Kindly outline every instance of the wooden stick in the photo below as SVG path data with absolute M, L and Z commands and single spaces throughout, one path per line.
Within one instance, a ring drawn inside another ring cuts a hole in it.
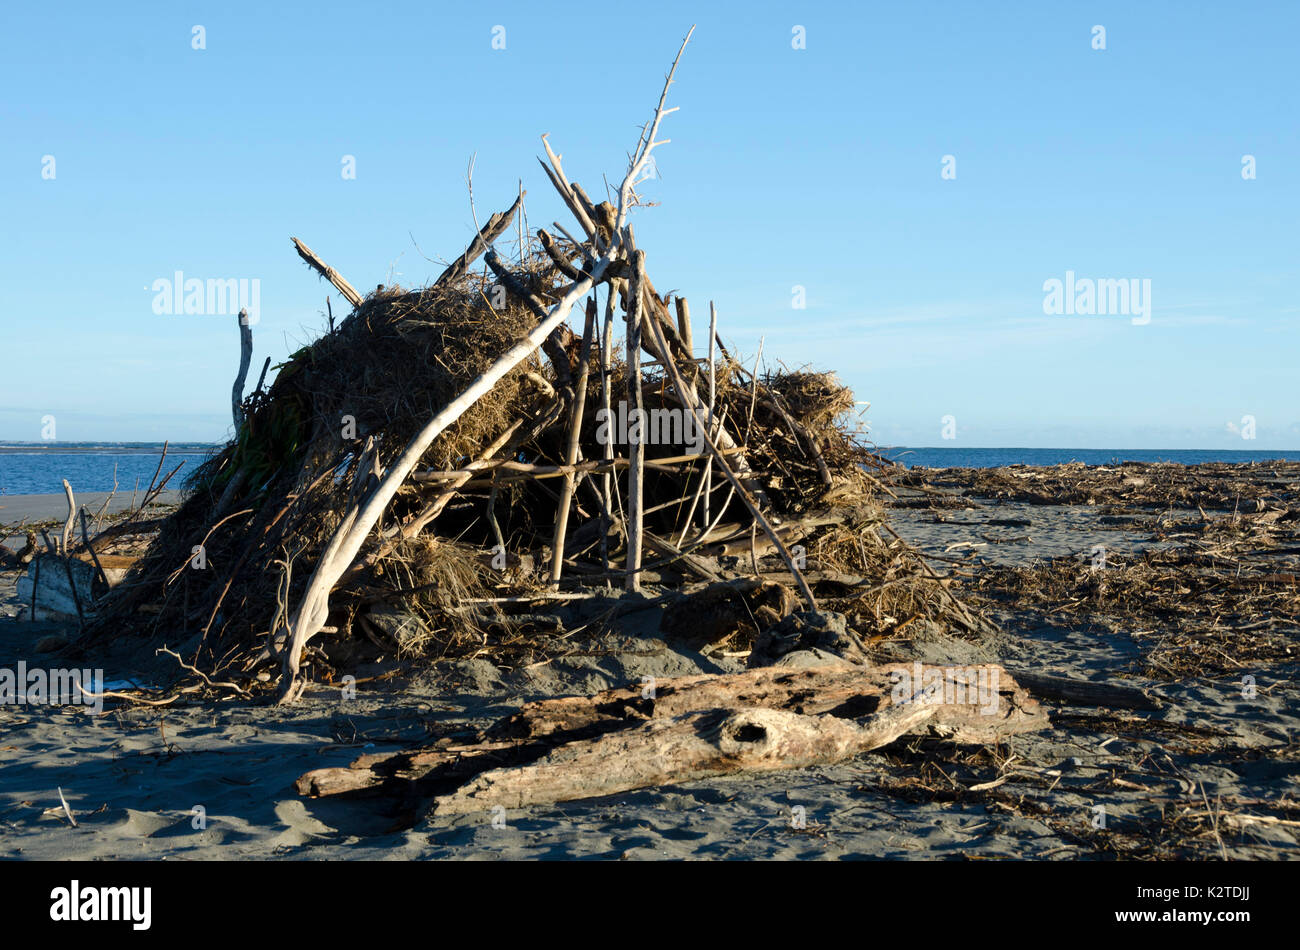
M 455 281 L 464 276 L 475 260 L 486 252 L 497 238 L 508 229 L 522 203 L 525 192 L 521 191 L 516 200 L 506 212 L 494 213 L 480 230 L 465 251 L 445 269 L 435 282 L 434 287 L 446 281 Z M 524 252 L 521 246 L 521 259 Z
M 76 507 L 73 491 L 67 479 L 61 479 L 68 507 L 68 511 L 62 531 L 61 538 L 61 548 L 60 553 L 66 557 L 69 553 Z
M 503 458 L 492 461 L 474 462 L 462 469 L 413 473 L 409 480 L 418 483 L 434 483 L 459 480 L 488 470 L 496 470 L 516 473 L 518 479 L 543 479 L 575 474 L 586 474 L 611 471 L 630 464 L 630 459 L 620 457 L 607 460 L 589 460 L 568 464 L 549 465 L 516 461 L 511 458 Z M 699 454 L 685 454 L 646 460 L 645 466 L 656 470 L 675 471 L 679 465 L 695 462 L 706 456 Z M 739 454 L 740 448 L 720 451 L 724 454 Z
M 588 238 L 595 241 L 598 237 L 595 225 L 578 199 L 563 170 L 560 158 L 549 146 L 548 133 L 541 136 L 551 167 L 539 161 L 554 186 L 571 212 L 587 234 Z
M 717 312 L 714 302 L 710 300 L 710 324 L 708 348 L 708 406 L 707 423 L 710 436 L 714 433 L 716 397 L 716 374 L 715 345 L 717 341 Z M 712 491 L 712 465 L 710 461 L 706 466 L 704 477 L 705 490 L 703 512 L 703 524 L 710 524 L 710 499 Z
M 574 466 L 577 462 L 588 384 L 590 353 L 596 320 L 596 301 L 594 296 L 588 298 L 584 331 L 580 352 L 578 372 L 575 384 L 575 395 L 571 409 L 565 459 L 566 466 Z M 562 572 L 565 540 L 568 518 L 575 486 L 575 475 L 571 472 L 565 475 L 555 525 L 550 581 L 553 588 L 557 588 Z
M 538 318 L 544 320 L 548 318 L 548 312 L 543 302 L 525 286 L 519 278 L 508 270 L 493 250 L 489 250 L 485 256 L 485 261 L 503 286 L 511 294 L 525 303 Z M 561 386 L 566 386 L 570 383 L 572 374 L 567 353 L 559 336 L 568 329 L 561 323 L 540 345 L 554 368 L 557 381 Z
M 238 372 L 232 387 L 232 414 L 234 427 L 237 432 L 245 420 L 242 406 L 244 389 L 253 351 L 253 340 L 247 310 L 241 309 L 238 316 L 238 322 L 240 338 L 240 359 Z
M 602 407 L 605 419 L 609 420 L 611 412 L 611 391 L 613 348 L 613 328 L 615 291 L 612 285 L 606 287 L 606 296 L 601 355 L 602 389 Z M 613 497 L 613 477 L 607 469 L 603 477 L 604 510 L 611 519 L 614 510 Z M 611 524 L 606 524 L 602 532 L 601 549 L 603 571 L 608 573 L 610 569 L 608 546 L 608 534 Z M 604 446 L 604 458 L 606 462 L 612 462 L 614 458 L 614 448 L 612 439 L 607 439 Z
M 693 24 L 679 50 L 666 77 L 660 98 L 651 121 L 647 124 L 632 158 L 618 194 L 618 205 L 613 226 L 616 241 L 623 236 L 627 225 L 627 215 L 636 200 L 635 189 L 640 175 L 654 148 L 668 142 L 655 140 L 663 117 L 677 109 L 665 109 L 669 89 L 674 80 L 675 71 L 686 46 L 690 40 L 695 28 Z
M 568 280 L 577 280 L 580 276 L 579 270 L 571 264 L 558 247 L 549 233 L 540 228 L 537 233 L 540 242 L 544 250 L 552 260 L 557 268 Z
M 107 588 L 108 582 L 107 576 L 91 543 L 88 530 L 86 509 L 82 507 L 79 512 L 83 544 L 90 555 L 101 580 Z
M 689 358 L 693 358 L 693 344 L 689 305 L 687 298 L 677 297 L 675 301 L 675 305 L 678 321 L 678 328 L 685 354 Z
M 260 393 L 262 392 L 266 376 L 269 368 L 271 364 L 272 358 L 269 356 L 265 359 L 263 367 L 260 373 L 258 383 L 253 393 Z
M 631 592 L 640 591 L 640 571 L 642 551 L 643 507 L 643 489 L 645 454 L 644 416 L 640 361 L 642 325 L 641 284 L 644 274 L 645 252 L 639 249 L 634 253 L 627 302 L 627 347 L 628 417 L 641 423 L 633 429 L 637 438 L 629 440 L 631 461 L 628 482 L 628 537 L 626 561 L 626 589 Z M 651 326 L 658 328 L 652 319 Z
M 305 262 L 333 284 L 345 298 L 351 303 L 354 308 L 359 307 L 363 298 L 345 278 L 331 267 L 327 265 L 308 247 L 296 237 L 290 238 L 299 255 Z

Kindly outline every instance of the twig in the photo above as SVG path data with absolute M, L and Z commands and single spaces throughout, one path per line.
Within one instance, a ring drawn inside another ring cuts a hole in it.
M 183 669 L 197 676 L 208 686 L 212 688 L 222 688 L 231 689 L 243 698 L 248 698 L 252 695 L 241 686 L 232 682 L 224 681 L 214 681 L 205 673 L 193 665 L 185 662 L 178 653 L 166 647 L 157 649 L 156 654 L 166 654 L 172 656 Z

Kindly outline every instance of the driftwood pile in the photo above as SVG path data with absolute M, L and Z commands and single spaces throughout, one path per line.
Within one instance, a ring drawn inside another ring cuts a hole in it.
M 353 306 L 350 314 L 289 358 L 266 386 L 267 365 L 252 395 L 241 399 L 253 341 L 241 319 L 241 361 L 233 399 L 236 438 L 189 478 L 187 500 L 90 624 L 90 639 L 134 631 L 182 647 L 188 669 L 256 691 L 272 685 L 283 703 L 342 672 L 331 647 L 363 639 L 402 655 L 484 654 L 529 663 L 529 621 L 539 605 L 613 597 L 664 604 L 664 634 L 767 663 L 801 642 L 863 656 L 866 644 L 930 622 L 977 634 L 988 625 L 950 594 L 944 581 L 885 525 L 876 497 L 881 460 L 859 439 L 853 394 L 830 374 L 743 366 L 717 335 L 717 311 L 710 303 L 707 333 L 685 299 L 657 292 L 629 220 L 666 115 L 671 70 L 652 119 L 644 128 L 620 186 L 599 203 L 569 177 L 547 140 L 542 168 L 577 223 L 527 232 L 522 191 L 508 209 L 487 219 L 467 249 L 426 289 L 382 287 L 365 296 L 296 237 L 295 251 Z M 514 230 L 519 252 L 505 261 L 493 245 Z M 840 619 L 827 639 L 816 631 L 829 608 Z
M 425 289 L 380 288 L 365 296 L 296 237 L 296 253 L 350 303 L 349 315 L 289 358 L 266 386 L 269 360 L 251 396 L 243 397 L 253 338 L 241 319 L 241 361 L 232 400 L 236 437 L 187 480 L 188 495 L 126 578 L 99 603 L 82 642 L 133 633 L 164 649 L 206 687 L 293 703 L 310 686 L 345 674 L 337 645 L 369 641 L 396 655 L 486 655 L 506 666 L 546 659 L 545 637 L 535 635 L 539 606 L 607 604 L 601 623 L 630 611 L 662 606 L 661 635 L 695 649 L 748 658 L 749 673 L 666 680 L 653 687 L 535 703 L 487 731 L 302 777 L 303 795 L 398 793 L 442 813 L 560 801 L 731 772 L 828 764 L 916 732 L 982 745 L 1047 722 L 1012 674 L 994 665 L 968 668 L 869 666 L 872 644 L 932 626 L 969 636 L 991 629 L 883 520 L 878 475 L 885 465 L 860 438 L 853 394 L 829 373 L 748 368 L 722 343 L 711 303 L 707 331 L 684 297 L 659 294 L 629 220 L 659 136 L 676 59 L 619 187 L 598 203 L 568 177 L 547 140 L 542 168 L 576 223 L 528 231 L 522 194 L 483 224 L 468 248 Z M 507 261 L 494 248 L 514 227 L 518 251 Z

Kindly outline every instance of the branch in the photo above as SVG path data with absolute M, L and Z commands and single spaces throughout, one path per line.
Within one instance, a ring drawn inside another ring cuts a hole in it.
M 330 281 L 351 304 L 354 308 L 359 307 L 362 301 L 362 297 L 345 278 L 331 267 L 327 265 L 308 247 L 296 237 L 290 238 L 301 258 L 321 275 Z
M 250 366 L 253 347 L 252 331 L 248 321 L 247 309 L 241 309 L 238 318 L 241 351 L 239 369 L 232 388 L 232 414 L 234 426 L 237 431 L 242 426 L 244 419 L 244 414 L 242 409 L 243 395 L 247 374 Z

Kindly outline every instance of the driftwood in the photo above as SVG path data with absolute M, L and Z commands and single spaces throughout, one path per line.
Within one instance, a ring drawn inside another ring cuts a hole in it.
M 335 270 L 324 263 L 307 245 L 294 236 L 291 240 L 300 257 L 323 277 L 329 280 L 349 302 L 354 308 L 360 306 L 362 298 L 353 286 Z
M 440 814 L 578 799 L 732 773 L 829 764 L 884 745 L 904 734 L 927 734 L 965 745 L 996 743 L 1011 734 L 1045 728 L 1049 723 L 1037 704 L 1003 668 L 993 665 L 962 668 L 898 664 L 866 668 L 846 664 L 795 669 L 772 667 L 724 676 L 695 676 L 664 679 L 650 687 L 609 690 L 589 697 L 565 697 L 531 703 L 465 742 L 447 738 L 429 749 L 365 755 L 346 768 L 315 769 L 297 780 L 299 794 L 316 797 L 361 792 L 423 797 Z
M 637 200 L 635 188 L 655 146 L 665 143 L 655 140 L 661 120 L 670 111 L 664 105 L 680 56 L 690 38 L 689 32 L 670 70 L 652 121 L 646 125 L 619 191 L 619 203 L 608 242 L 597 236 L 584 207 L 561 172 L 559 158 L 546 148 L 555 170 L 551 179 L 585 228 L 591 223 L 589 232 L 598 253 L 584 270 L 580 279 L 571 283 L 553 306 L 543 309 L 539 301 L 531 304 L 545 316 L 523 340 L 509 349 L 421 429 L 369 492 L 348 506 L 338 528 L 321 555 L 288 625 L 278 697 L 281 703 L 293 702 L 306 686 L 299 673 L 305 645 L 325 626 L 329 615 L 329 597 L 336 584 L 355 563 L 369 534 L 435 439 L 515 367 L 548 341 L 565 323 L 571 309 L 617 266 L 625 266 L 634 246 L 625 216 Z M 295 238 L 293 243 L 304 260 L 328 278 L 356 307 L 361 300 L 352 287 Z M 486 263 L 505 281 L 487 239 L 495 226 L 491 222 L 475 240 L 467 255 L 483 243 Z M 551 354 L 560 382 L 566 381 L 568 365 Z M 629 573 L 629 584 L 634 583 L 635 573 Z
M 616 584 L 651 596 L 628 596 L 599 617 L 676 599 L 692 640 L 707 623 L 692 614 L 694 588 L 755 585 L 759 594 L 729 649 L 755 662 L 777 658 L 757 644 L 792 615 L 797 596 L 815 611 L 818 597 L 858 625 L 874 619 L 883 632 L 954 611 L 968 627 L 977 623 L 924 562 L 875 533 L 880 514 L 862 478 L 873 455 L 840 421 L 854 397 L 828 373 L 760 373 L 759 358 L 745 376 L 718 336 L 717 309 L 710 301 L 706 360 L 698 359 L 688 301 L 656 292 L 628 222 L 659 135 L 680 50 L 618 187 L 598 205 L 570 179 L 545 136 L 543 170 L 576 220 L 529 239 L 522 190 L 507 211 L 493 215 L 429 289 L 383 288 L 365 298 L 297 238 L 297 253 L 355 308 L 336 331 L 328 296 L 329 333 L 293 356 L 267 392 L 240 402 L 250 354 L 244 350 L 233 404 L 253 417 L 203 476 L 203 502 L 176 515 L 179 528 L 146 564 L 170 621 L 205 617 L 196 662 L 216 660 L 268 681 L 263 664 L 279 666 L 278 701 L 300 697 L 312 673 L 344 660 L 307 648 L 322 630 L 369 636 L 384 651 L 395 645 L 379 632 L 378 615 L 400 600 L 431 623 L 416 651 L 473 647 L 544 655 L 551 643 L 532 637 L 539 616 L 499 605 L 605 595 Z M 723 772 L 833 761 L 909 732 L 937 733 L 962 742 L 989 742 L 1042 721 L 1014 681 L 1000 692 L 1001 718 L 962 700 L 894 708 L 888 668 L 808 671 L 785 669 L 668 681 L 648 702 L 635 691 L 526 707 L 510 728 L 305 777 L 307 791 L 322 794 L 379 787 L 473 802 L 554 800 Z M 179 584 L 191 538 L 201 540 L 221 572 Z M 520 252 L 506 263 L 492 246 L 518 221 Z M 129 592 L 110 598 L 126 617 L 157 605 Z M 615 319 L 626 316 L 626 359 L 614 362 Z M 857 631 L 841 632 L 856 658 L 864 653 Z M 359 428 L 334 424 L 357 403 Z M 916 588 L 868 600 L 871 594 L 914 581 Z M 585 302 L 582 337 L 567 326 Z M 779 610 L 763 600 L 770 587 L 780 589 Z M 589 392 L 598 352 L 600 393 Z M 623 401 L 614 437 L 611 403 Z M 548 771 L 552 755 L 572 776 Z
M 513 205 L 505 213 L 494 213 L 476 236 L 464 253 L 447 267 L 435 283 L 455 280 L 465 275 L 475 260 L 489 250 L 493 241 L 508 229 L 522 203 L 524 195 L 522 192 Z
M 640 434 L 631 440 L 627 506 L 628 524 L 625 586 L 628 591 L 635 592 L 640 590 L 643 537 L 643 506 L 645 454 L 644 435 Z M 627 355 L 628 395 L 629 416 L 643 413 L 640 358 L 643 327 L 640 289 L 644 278 L 644 251 L 637 250 L 634 255 L 632 277 L 629 285 L 626 350 Z
M 596 302 L 594 297 L 588 299 L 583 339 L 581 345 L 577 380 L 569 425 L 569 436 L 565 452 L 565 464 L 571 468 L 577 463 L 579 452 L 579 436 L 587 395 L 591 347 L 595 330 Z M 558 587 L 562 573 L 568 518 L 576 483 L 574 472 L 568 472 L 565 476 L 557 513 L 553 542 L 553 553 L 550 577 L 551 586 Z
M 435 415 L 407 446 L 373 490 L 344 514 L 341 526 L 331 540 L 315 569 L 291 622 L 279 697 L 281 702 L 291 702 L 299 696 L 304 684 L 298 677 L 303 647 L 325 624 L 329 613 L 328 598 L 335 585 L 356 559 L 364 541 L 395 494 L 418 464 L 421 457 L 436 437 L 511 370 L 531 354 L 567 317 L 570 309 L 589 292 L 611 261 L 605 259 L 595 264 L 592 274 L 570 287 L 550 312 L 549 318 L 538 326 L 522 341 L 504 354 L 460 395 Z
M 1038 674 L 1022 671 L 1014 671 L 1015 678 L 1035 695 L 1073 705 L 1149 710 L 1161 710 L 1167 701 L 1149 690 L 1110 683 L 1104 683 Z
M 716 465 L 731 484 L 757 524 L 767 535 L 795 580 L 800 592 L 812 610 L 818 609 L 815 597 L 780 537 L 744 484 L 728 463 L 724 455 L 707 430 L 707 423 L 700 413 L 695 400 L 683 399 L 683 408 L 690 413 L 699 427 L 702 440 L 714 458 Z M 675 364 L 670 359 L 665 365 L 676 390 L 679 394 L 687 392 L 687 388 Z M 651 326 L 663 351 L 668 350 L 662 335 L 658 335 L 659 326 L 652 322 Z
M 440 816 L 487 810 L 495 806 L 516 808 L 616 794 L 640 788 L 682 783 L 729 773 L 779 770 L 829 764 L 884 746 L 933 717 L 934 707 L 917 704 L 889 708 L 858 723 L 832 716 L 810 716 L 764 708 L 706 710 L 559 747 L 538 762 L 518 768 L 497 769 L 480 774 L 454 792 L 435 798 L 431 811 Z
M 240 359 L 239 368 L 232 387 L 232 413 L 234 429 L 238 430 L 244 422 L 243 403 L 243 395 L 248 371 L 250 367 L 253 348 L 252 332 L 246 308 L 241 309 L 238 316 L 238 322 L 240 338 Z

